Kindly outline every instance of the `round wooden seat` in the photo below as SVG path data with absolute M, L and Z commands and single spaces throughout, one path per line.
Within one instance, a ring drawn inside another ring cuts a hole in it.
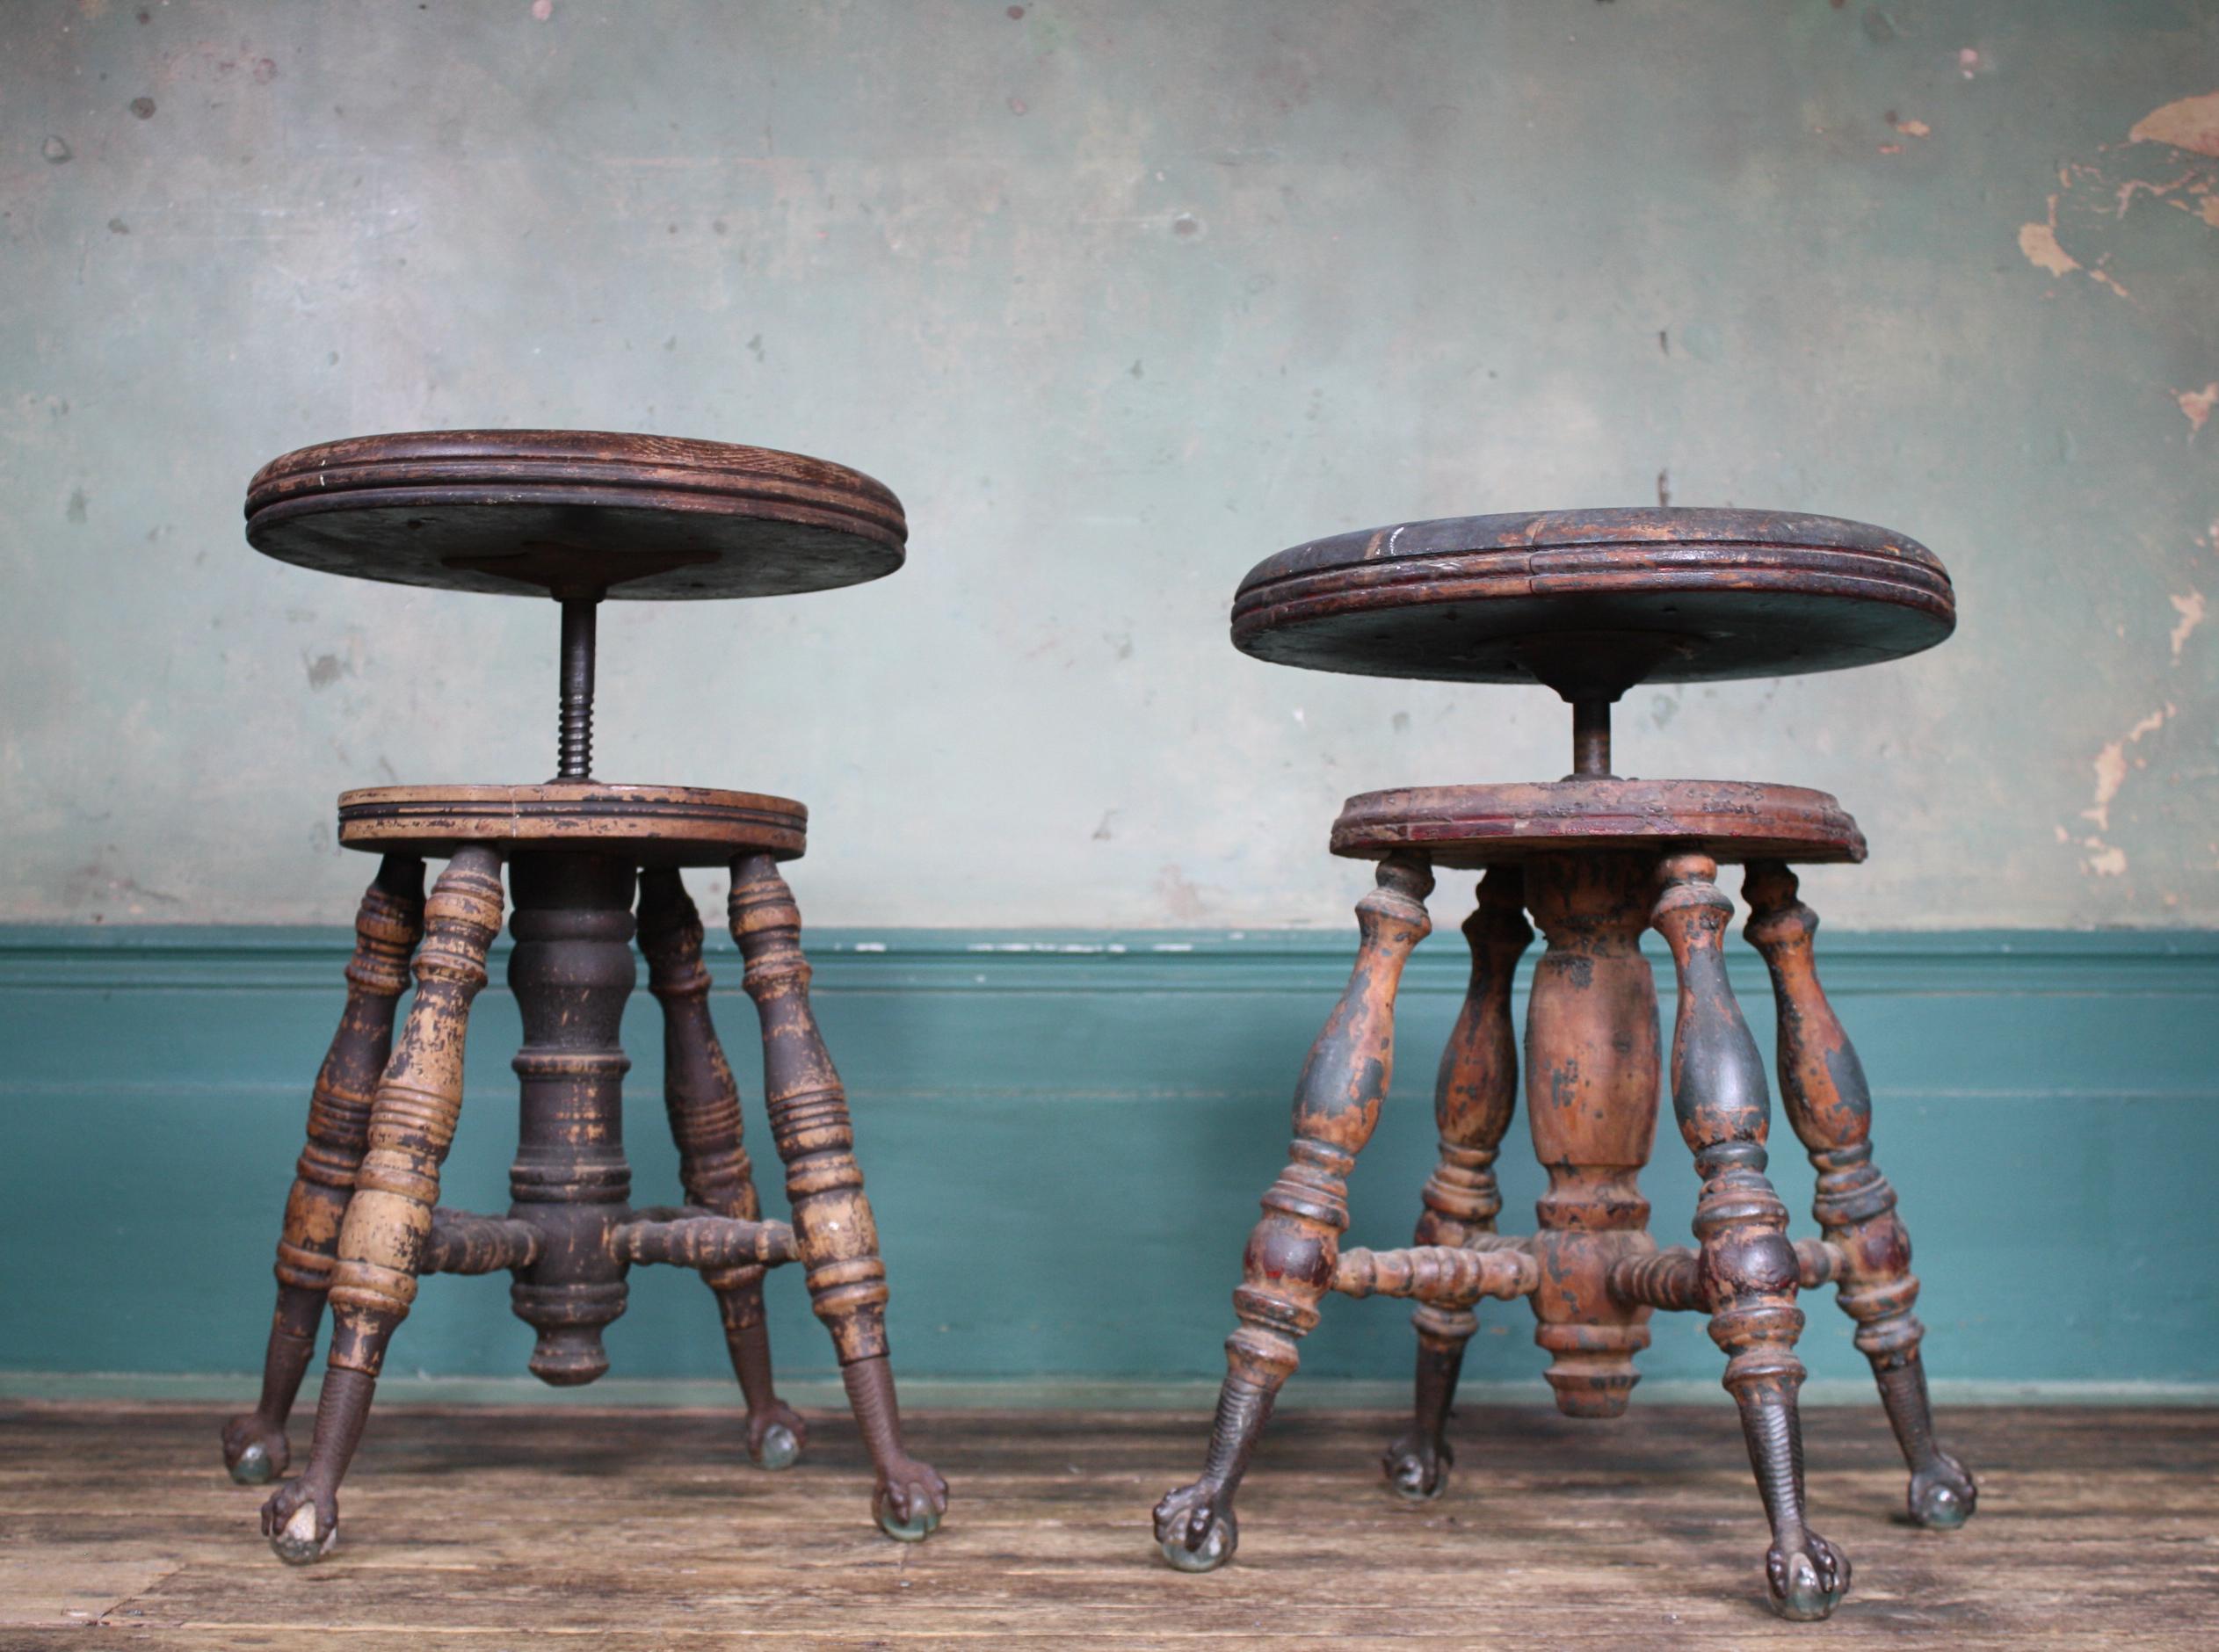
M 697 599 L 780 595 L 861 583 L 895 572 L 904 562 L 905 518 L 898 498 L 872 477 L 827 461 L 759 447 L 638 435 L 548 431 L 467 431 L 362 437 L 300 449 L 266 464 L 250 482 L 246 504 L 248 542 L 267 555 L 312 569 L 395 583 L 481 592 L 641 599 Z
M 1954 598 L 1947 574 L 1933 553 L 1907 537 L 1839 518 L 1751 510 L 1642 507 L 1446 518 L 1327 537 L 1281 552 L 1253 568 L 1238 589 L 1232 612 L 1232 641 L 1247 654 L 1274 663 L 1361 675 L 1474 682 L 1545 683 L 1567 695 L 1614 696 L 1640 680 L 1716 680 L 1835 670 L 1896 658 L 1940 643 L 1954 627 Z
M 1546 782 L 1403 788 L 1361 794 L 1348 801 L 1331 830 L 1331 849 L 1338 856 L 1375 859 L 1400 850 L 1422 851 L 1439 866 L 1473 868 L 1538 853 L 1695 846 L 1722 863 L 1764 859 L 1798 863 L 1862 862 L 1867 844 L 1853 818 L 1826 793 L 1789 786 L 1700 779 L 1639 779 L 1598 777 Z
M 652 868 L 721 866 L 746 852 L 765 851 L 782 860 L 804 853 L 808 810 L 798 801 L 761 794 L 695 787 L 555 782 L 538 785 L 397 786 L 351 790 L 339 796 L 339 842 L 349 849 L 446 859 L 461 844 L 488 844 L 507 851 L 561 851 L 605 854 Z

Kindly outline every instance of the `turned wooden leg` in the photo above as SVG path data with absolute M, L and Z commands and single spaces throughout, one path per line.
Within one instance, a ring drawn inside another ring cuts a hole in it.
M 1548 946 L 1535 968 L 1528 1009 L 1525 1084 L 1527 1118 L 1537 1159 L 1549 1177 L 1529 1248 L 1539 1264 L 1539 1286 L 1533 1298 L 1536 1343 L 1552 1356 L 1547 1374 L 1559 1410 L 1569 1417 L 1610 1417 L 1624 1414 L 1638 1376 L 1633 1357 L 1650 1344 L 1650 1308 L 1614 1298 L 1606 1283 L 1613 1265 L 1655 1250 L 1638 1179 L 1654 1146 L 1660 1077 L 1660 1036 L 1653 971 L 1638 947 L 1654 896 L 1654 860 L 1632 855 L 1583 853 L 1537 856 L 1526 868 L 1526 900 Z
M 258 1403 L 253 1411 L 232 1418 L 222 1430 L 223 1455 L 231 1479 L 242 1484 L 263 1483 L 282 1474 L 290 1462 L 286 1425 L 314 1348 L 336 1257 L 339 1228 L 366 1145 L 372 1093 L 388 1055 L 397 999 L 409 982 L 409 962 L 422 932 L 424 862 L 410 857 L 388 856 L 364 895 L 356 917 L 356 946 L 345 973 L 348 988 L 345 1007 L 313 1088 L 304 1147 L 286 1207 L 275 1270 L 279 1286 Z
M 765 1099 L 777 1148 L 784 1164 L 794 1235 L 816 1312 L 833 1337 L 846 1391 L 876 1467 L 874 1515 L 888 1535 L 905 1541 L 921 1540 L 938 1527 L 947 1503 L 946 1482 L 932 1467 L 909 1454 L 903 1441 L 884 1324 L 888 1288 L 872 1212 L 852 1149 L 852 1132 L 845 1093 L 811 1008 L 808 989 L 811 971 L 801 949 L 799 909 L 772 856 L 758 852 L 734 862 L 729 907 L 731 929 L 744 960 L 743 986 L 758 1007 L 763 1035 Z
M 1870 1095 L 1858 1056 L 1817 981 L 1811 946 L 1819 919 L 1797 899 L 1798 880 L 1781 862 L 1751 863 L 1743 888 L 1751 909 L 1744 935 L 1762 954 L 1772 977 L 1778 1019 L 1778 1059 L 1781 1094 L 1790 1123 L 1819 1173 L 1813 1211 L 1826 1237 L 1842 1253 L 1837 1301 L 1858 1325 L 1855 1343 L 1872 1365 L 1889 1418 L 1911 1473 L 1907 1498 L 1910 1516 L 1918 1525 L 1959 1527 L 1975 1511 L 1977 1488 L 1968 1468 L 1936 1442 L 1920 1349 L 1925 1329 L 1912 1312 L 1920 1286 L 1910 1269 L 1911 1240 L 1896 1213 L 1896 1194 L 1872 1159 Z
M 712 980 L 703 963 L 704 925 L 677 869 L 655 868 L 642 873 L 637 938 L 649 966 L 650 990 L 662 1005 L 664 1021 L 664 1094 L 671 1127 L 679 1152 L 681 1183 L 688 1206 L 751 1221 L 760 1219 L 760 1204 L 744 1147 L 738 1089 L 710 1017 L 707 998 Z M 765 1266 L 751 1263 L 703 1273 L 719 1304 L 731 1362 L 747 1403 L 747 1445 L 751 1460 L 765 1468 L 783 1469 L 797 1460 L 806 1441 L 806 1424 L 775 1393 L 763 1300 Z
M 469 1004 L 486 982 L 485 956 L 500 927 L 503 906 L 499 855 L 474 844 L 457 850 L 427 902 L 424 939 L 415 960 L 416 996 L 373 1099 L 366 1151 L 341 1227 L 330 1292 L 333 1329 L 308 1462 L 300 1477 L 280 1484 L 262 1508 L 261 1528 L 280 1557 L 294 1564 L 313 1561 L 329 1549 L 337 1532 L 337 1491 L 361 1436 L 387 1343 L 412 1303 L 438 1195 L 439 1170 L 453 1136 L 460 1105 L 464 1043 Z
M 1233 1502 L 1274 1397 L 1298 1364 L 1296 1341 L 1318 1322 L 1317 1302 L 1333 1285 L 1340 1235 L 1348 1225 L 1345 1179 L 1374 1129 L 1391 1078 L 1394 999 L 1410 952 L 1431 930 L 1423 901 L 1433 885 L 1429 867 L 1421 858 L 1396 855 L 1380 863 L 1376 887 L 1358 903 L 1360 948 L 1350 981 L 1309 1054 L 1296 1087 L 1290 1162 L 1262 1199 L 1263 1217 L 1252 1230 L 1244 1257 L 1244 1281 L 1233 1295 L 1239 1325 L 1226 1342 L 1228 1366 L 1201 1478 L 1167 1495 L 1154 1509 L 1155 1537 L 1166 1561 L 1181 1570 L 1208 1571 L 1229 1560 L 1238 1543 Z
M 1493 1165 L 1515 1107 L 1518 1061 L 1511 1011 L 1512 987 L 1518 960 L 1534 937 L 1523 916 L 1523 874 L 1514 865 L 1490 868 L 1479 886 L 1477 906 L 1461 927 L 1473 957 L 1468 992 L 1438 1069 L 1434 1100 L 1440 1158 L 1423 1192 L 1424 1209 L 1415 1230 L 1415 1245 L 1480 1248 L 1493 1237 L 1501 1200 Z M 1429 1501 L 1445 1489 L 1453 1457 L 1445 1433 L 1467 1344 L 1478 1327 L 1474 1309 L 1425 1302 L 1412 1314 L 1418 1343 L 1412 1427 L 1388 1447 L 1383 1464 L 1388 1480 L 1404 1498 Z
M 1715 887 L 1714 861 L 1693 852 L 1667 859 L 1653 922 L 1671 946 L 1678 973 L 1679 1004 L 1671 1067 L 1673 1108 L 1703 1181 L 1693 1225 L 1712 1337 L 1730 1357 L 1723 1381 L 1739 1407 L 1749 1451 L 1773 1531 L 1766 1567 L 1770 1603 L 1782 1617 L 1809 1621 L 1829 1616 L 1848 1587 L 1850 1563 L 1808 1525 L 1797 1395 L 1805 1373 L 1793 1350 L 1804 1319 L 1795 1302 L 1799 1264 L 1787 1235 L 1787 1211 L 1766 1176 L 1769 1101 L 1761 1059 L 1728 982 L 1721 939 L 1732 915 L 1731 901 Z

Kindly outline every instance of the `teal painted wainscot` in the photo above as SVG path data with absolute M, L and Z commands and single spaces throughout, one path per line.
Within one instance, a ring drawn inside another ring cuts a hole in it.
M 847 1081 L 892 1277 L 895 1350 L 917 1397 L 1205 1395 L 1216 1379 L 1244 1234 L 1284 1155 L 1292 1083 L 1352 955 L 1349 933 L 1026 935 L 823 931 L 810 934 L 821 1017 Z M 1879 1160 L 1900 1191 L 1916 1244 L 1931 1369 L 1945 1393 L 2219 1396 L 2219 1229 L 2209 1219 L 2219 1149 L 2219 934 L 2020 932 L 1821 936 L 1821 966 L 1874 1080 Z M 0 1317 L 0 1388 L 20 1394 L 68 1390 L 62 1373 L 105 1373 L 98 1391 L 236 1392 L 258 1364 L 272 1298 L 271 1258 L 312 1077 L 337 1014 L 347 936 L 337 930 L 77 927 L 0 930 L 1 1249 L 9 1261 L 9 1310 Z M 1431 1073 L 1459 1002 L 1466 966 L 1447 904 L 1436 901 L 1439 931 L 1418 952 L 1403 991 L 1394 1093 L 1378 1134 L 1352 1180 L 1352 1243 L 1404 1244 L 1432 1161 Z M 395 1339 L 390 1373 L 433 1392 L 546 1393 L 423 1380 L 519 1378 L 532 1339 L 497 1279 L 438 1279 Z M 617 1376 L 713 1398 L 729 1379 L 712 1300 L 677 1270 L 642 1270 L 609 1342 Z M 469 1089 L 444 1202 L 498 1211 L 513 1140 L 516 1017 L 498 953 L 468 1041 Z M 1411 1356 L 1405 1304 L 1331 1300 L 1288 1399 L 1399 1390 Z M 627 1018 L 636 1202 L 676 1198 L 675 1160 L 662 1119 L 656 1009 L 642 989 Z M 1468 1392 L 1546 1397 L 1526 1308 L 1489 1303 L 1467 1367 Z M 747 1097 L 751 1151 L 772 1161 L 736 955 L 712 932 L 716 1013 Z M 1651 1393 L 1715 1394 L 1719 1359 L 1696 1319 L 1662 1320 L 1642 1366 Z M 780 1367 L 806 1394 L 832 1363 L 797 1273 L 773 1275 L 769 1295 Z M 1817 1301 L 1802 1345 L 1819 1399 L 1869 1393 L 1846 1318 Z M 1645 1185 L 1664 1243 L 1685 1239 L 1697 1183 L 1667 1116 Z M 1518 1124 L 1505 1148 L 1505 1225 L 1526 1225 L 1542 1180 Z M 1773 1172 L 1805 1234 L 1812 1173 L 1777 1117 Z M 1735 985 L 1766 1045 L 1771 1008 L 1760 967 L 1736 934 Z M 635 1398 L 650 1390 L 619 1380 L 579 1397 Z M 773 1170 L 765 1206 L 784 1214 Z

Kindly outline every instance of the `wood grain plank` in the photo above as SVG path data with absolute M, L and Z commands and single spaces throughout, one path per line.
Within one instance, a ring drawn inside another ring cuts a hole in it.
M 915 1430 L 955 1483 L 947 1526 L 919 1548 L 888 1545 L 868 1524 L 869 1458 L 851 1423 L 824 1415 L 803 1464 L 774 1476 L 747 1466 L 740 1412 L 395 1408 L 377 1414 L 345 1496 L 342 1547 L 318 1568 L 279 1568 L 253 1531 L 255 1496 L 225 1481 L 214 1443 L 218 1406 L 0 1406 L 0 1648 L 43 1648 L 95 1624 L 118 1644 L 161 1648 L 337 1646 L 357 1652 L 487 1652 L 532 1639 L 631 1650 L 716 1643 L 918 1648 L 998 1644 L 1468 1647 L 1495 1645 L 1815 1646 L 1812 1630 L 1774 1622 L 1759 1604 L 1764 1519 L 1747 1488 L 1736 1417 L 1722 1407 L 1636 1409 L 1619 1424 L 1583 1424 L 1534 1409 L 1473 1408 L 1452 1422 L 1458 1475 L 1439 1503 L 1408 1508 L 1386 1493 L 1376 1459 L 1400 1418 L 1365 1413 L 1294 1413 L 1273 1423 L 1250 1482 L 1239 1562 L 1207 1577 L 1177 1576 L 1153 1558 L 1147 1510 L 1198 1451 L 1205 1420 L 1171 1414 L 925 1412 Z M 1959 1410 L 1951 1434 L 1983 1470 L 1982 1513 L 1961 1533 L 1921 1532 L 1900 1518 L 1901 1470 L 1877 1413 L 1814 1412 L 1810 1473 L 1816 1507 L 1856 1562 L 1853 1592 L 1818 1635 L 1824 1644 L 2207 1646 L 2219 1609 L 2219 1412 L 2202 1410 Z

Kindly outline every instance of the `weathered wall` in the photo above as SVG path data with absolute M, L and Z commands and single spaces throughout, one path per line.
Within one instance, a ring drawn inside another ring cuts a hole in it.
M 1867 823 L 1875 862 L 1812 880 L 1830 917 L 1865 926 L 2219 922 L 2219 504 L 2208 418 L 2219 396 L 2219 101 L 2157 112 L 2219 88 L 2219 8 L 2207 0 L 1630 0 L 1444 4 L 1037 4 L 297 5 L 17 0 L 0 11 L 0 918 L 343 919 L 363 874 L 331 845 L 330 795 L 378 779 L 539 779 L 551 764 L 554 613 L 534 604 L 338 583 L 253 557 L 238 534 L 242 484 L 262 459 L 308 440 L 380 430 L 504 423 L 639 429 L 799 447 L 874 472 L 910 505 L 912 565 L 882 585 L 760 605 L 615 606 L 605 621 L 603 768 L 614 777 L 750 786 L 810 800 L 818 844 L 797 880 L 820 923 L 1251 925 L 1341 922 L 1359 875 L 1323 865 L 1323 831 L 1343 794 L 1384 784 L 1559 774 L 1568 718 L 1542 691 L 1432 689 L 1277 671 L 1233 654 L 1222 622 L 1240 572 L 1296 539 L 1418 515 L 1672 498 L 1827 511 L 1898 526 L 1934 546 L 1958 576 L 1964 625 L 1936 655 L 1847 677 L 1635 695 L 1621 721 L 1621 763 L 1637 772 L 1775 778 L 1835 789 Z

